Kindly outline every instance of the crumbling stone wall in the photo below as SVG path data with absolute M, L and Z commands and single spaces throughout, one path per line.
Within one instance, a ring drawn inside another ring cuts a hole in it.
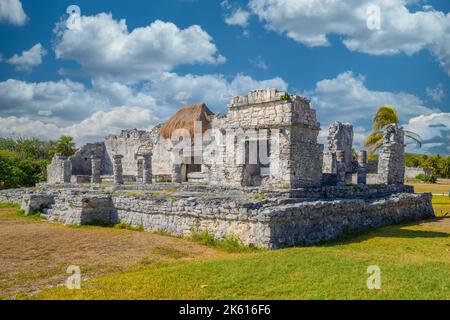
M 352 163 L 353 156 L 352 155 L 353 131 L 353 126 L 348 123 L 344 123 L 337 121 L 330 124 L 328 138 L 327 136 L 328 143 L 327 147 L 324 153 L 323 164 L 323 173 L 336 173 L 336 151 L 340 150 L 344 151 L 345 173 L 351 173 L 353 168 Z
M 0 202 L 7 194 L 9 199 L 14 199 L 24 206 L 24 199 L 32 199 L 26 205 L 33 203 L 34 207 L 45 207 L 43 216 L 50 220 L 73 225 L 91 224 L 128 223 L 134 226 L 141 226 L 147 231 L 156 232 L 161 231 L 176 235 L 189 236 L 195 233 L 205 231 L 217 238 L 232 236 L 239 238 L 244 244 L 273 249 L 300 244 L 310 244 L 333 239 L 347 232 L 360 232 L 372 227 L 425 219 L 434 217 L 431 201 L 431 194 L 393 193 L 380 197 L 373 193 L 373 197 L 363 197 L 364 192 L 391 192 L 402 191 L 401 186 L 382 186 L 376 187 L 360 186 L 361 197 L 352 198 L 352 187 L 332 187 L 338 196 L 339 192 L 349 193 L 349 198 L 298 198 L 308 195 L 305 189 L 298 189 L 299 194 L 291 194 L 287 197 L 280 197 L 281 193 L 265 200 L 253 201 L 231 193 L 222 192 L 217 196 L 205 194 L 161 196 L 128 196 L 118 192 L 111 194 L 99 192 L 74 190 L 52 191 L 31 191 L 20 193 L 21 197 L 14 197 L 19 191 L 0 191 Z M 312 187 L 310 195 L 318 195 Z
M 379 155 L 378 168 L 378 183 L 391 184 L 404 184 L 405 169 L 404 158 L 404 151 L 405 147 L 404 140 L 404 133 L 402 128 L 395 125 L 390 125 L 385 128 L 382 150 Z
M 103 142 L 97 143 L 89 143 L 83 146 L 71 157 L 72 167 L 72 175 L 91 175 L 92 171 L 91 157 L 94 156 L 95 158 L 102 159 L 102 163 L 104 163 L 105 155 L 105 146 Z
M 292 95 L 272 89 L 266 90 L 255 90 L 245 96 L 235 97 L 230 102 L 226 116 L 219 118 L 212 123 L 213 128 L 225 131 L 227 136 L 217 150 L 221 161 L 211 160 L 205 157 L 207 180 L 213 184 L 228 184 L 234 186 L 253 185 L 249 182 L 259 181 L 263 186 L 272 186 L 295 187 L 309 185 L 320 184 L 321 178 L 321 169 L 322 157 L 323 146 L 317 143 L 317 137 L 321 125 L 317 122 L 315 110 L 311 109 L 308 100 L 300 96 Z M 235 132 L 241 137 L 253 130 L 257 131 L 258 139 L 262 140 L 258 134 L 267 132 L 270 138 L 266 141 L 270 146 L 270 162 L 265 174 L 257 179 L 247 177 L 253 172 L 264 172 L 249 167 L 247 162 L 237 162 L 238 157 L 247 154 L 241 138 L 238 142 L 234 136 L 229 136 L 229 132 Z
M 57 184 L 70 183 L 71 179 L 72 169 L 72 165 L 70 160 L 68 157 L 58 156 L 54 156 L 51 163 L 47 166 L 47 183 L 52 184 Z
M 106 137 L 104 142 L 106 151 L 106 155 L 104 159 L 103 170 L 103 174 L 113 175 L 113 155 L 119 154 L 123 156 L 122 163 L 124 176 L 131 176 L 136 177 L 138 174 L 136 154 L 140 153 L 144 149 L 148 148 L 151 149 L 152 139 L 150 132 L 142 130 L 133 129 L 131 130 L 123 130 L 119 135 L 109 135 Z

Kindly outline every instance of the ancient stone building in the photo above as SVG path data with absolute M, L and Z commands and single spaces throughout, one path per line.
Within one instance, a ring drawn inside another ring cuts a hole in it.
M 254 90 L 246 95 L 232 98 L 226 113 L 215 115 L 203 102 L 183 107 L 164 123 L 156 126 L 150 131 L 133 129 L 123 131 L 116 135 L 108 135 L 103 142 L 85 144 L 71 159 L 65 159 L 65 175 L 60 174 L 63 159 L 57 158 L 48 169 L 49 183 L 60 183 L 70 181 L 75 183 L 124 182 L 150 183 L 154 180 L 180 183 L 191 182 L 233 187 L 269 187 L 295 188 L 307 186 L 346 184 L 351 182 L 352 173 L 359 174 L 358 183 L 364 183 L 368 169 L 367 162 L 362 153 L 360 162 L 354 161 L 352 153 L 353 129 L 351 124 L 335 122 L 330 125 L 326 151 L 317 141 L 320 125 L 308 99 L 274 89 Z M 400 128 L 388 129 L 384 148 L 380 155 L 377 182 L 388 184 L 402 184 L 403 139 Z M 114 170 L 115 157 L 117 166 L 122 169 Z
M 51 184 L 55 184 L 68 183 L 71 181 L 72 169 L 72 164 L 69 158 L 67 157 L 56 155 L 52 160 L 50 164 L 47 169 L 47 182 Z
M 415 194 L 412 187 L 403 185 L 404 171 L 403 156 L 405 147 L 403 129 L 394 124 L 385 128 L 383 145 L 380 152 L 375 182 L 369 185 L 367 151 L 357 150 L 357 161 L 353 160 L 352 150 L 353 130 L 351 125 L 334 122 L 330 128 L 327 148 L 324 156 L 323 146 L 317 142 L 320 127 L 314 111 L 306 98 L 272 89 L 253 91 L 246 95 L 232 98 L 226 114 L 215 114 L 203 103 L 183 107 L 165 122 L 149 131 L 132 129 L 106 137 L 104 141 L 83 146 L 72 158 L 55 157 L 48 168 L 48 183 L 35 188 L 0 191 L 0 201 L 19 203 L 25 212 L 43 211 L 43 216 L 49 220 L 78 225 L 98 223 L 110 224 L 123 223 L 141 227 L 145 230 L 187 236 L 200 232 L 207 232 L 217 238 L 236 237 L 245 244 L 271 248 L 314 243 L 332 239 L 349 232 L 357 232 L 373 227 L 434 217 L 430 194 Z M 152 180 L 166 180 L 171 183 L 152 183 Z M 354 184 L 350 185 L 349 176 L 355 174 Z

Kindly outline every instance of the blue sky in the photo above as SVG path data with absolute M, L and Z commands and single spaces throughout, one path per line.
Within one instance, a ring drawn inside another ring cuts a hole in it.
M 204 100 L 214 112 L 224 112 L 231 96 L 266 87 L 275 87 L 309 96 L 322 124 L 322 140 L 330 122 L 336 120 L 352 122 L 355 127 L 355 144 L 359 146 L 370 128 L 370 119 L 377 107 L 384 104 L 392 104 L 398 108 L 403 126 L 422 135 L 425 143 L 421 152 L 450 153 L 450 3 L 446 1 L 394 0 L 387 6 L 384 1 L 337 1 L 333 3 L 317 0 L 260 0 L 238 1 L 184 0 L 148 1 L 90 0 L 66 1 L 57 0 L 1 0 L 0 13 L 0 135 L 54 137 L 63 133 L 74 135 L 78 143 L 98 140 L 106 134 L 132 127 L 146 129 L 164 120 L 183 104 Z M 65 25 L 67 6 L 77 4 L 81 10 L 80 30 L 67 29 Z M 372 4 L 379 5 L 381 22 L 380 29 L 369 29 L 366 23 L 369 16 L 365 9 Z M 414 151 L 412 143 L 408 150 Z

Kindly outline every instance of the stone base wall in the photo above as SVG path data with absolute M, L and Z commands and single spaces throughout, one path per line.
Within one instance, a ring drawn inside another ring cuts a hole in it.
M 405 186 L 405 192 L 376 197 L 376 189 L 371 188 L 373 197 L 368 196 L 367 190 L 362 190 L 366 196 L 358 198 L 345 198 L 344 192 L 341 199 L 326 198 L 314 199 L 312 188 L 309 198 L 301 198 L 308 195 L 304 190 L 292 190 L 266 195 L 274 197 L 256 201 L 242 194 L 236 195 L 226 194 L 211 196 L 206 193 L 193 196 L 187 192 L 170 195 L 140 196 L 131 196 L 120 194 L 108 194 L 102 191 L 65 190 L 61 191 L 33 191 L 24 189 L 0 192 L 0 202 L 13 202 L 21 204 L 23 209 L 30 210 L 43 209 L 43 216 L 50 220 L 72 225 L 128 223 L 134 226 L 142 226 L 146 231 L 157 232 L 165 232 L 175 235 L 188 236 L 194 233 L 206 231 L 217 238 L 232 236 L 241 240 L 244 244 L 273 249 L 295 245 L 309 244 L 334 239 L 347 232 L 358 232 L 374 227 L 409 221 L 425 219 L 434 217 L 431 201 L 431 194 L 415 194 L 406 192 L 413 190 Z M 393 185 L 391 192 L 398 190 Z
M 434 213 L 431 203 L 431 194 L 408 194 L 404 193 L 391 196 L 385 199 L 367 200 L 360 199 L 354 200 L 344 200 L 324 201 L 297 203 L 279 207 L 278 209 L 270 212 L 269 228 L 271 232 L 271 240 L 266 246 L 270 248 L 279 248 L 289 246 L 311 244 L 334 239 L 344 234 L 349 233 L 361 232 L 370 228 L 406 222 L 427 219 L 434 217 Z

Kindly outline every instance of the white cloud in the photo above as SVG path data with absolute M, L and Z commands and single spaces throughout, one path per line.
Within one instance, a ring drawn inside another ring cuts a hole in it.
M 0 117 L 0 136 L 37 137 L 43 139 L 56 139 L 63 134 L 73 136 L 79 146 L 87 142 L 101 141 L 107 135 L 113 133 L 117 133 L 126 128 L 149 129 L 159 121 L 148 109 L 136 107 L 129 107 L 123 106 L 114 108 L 107 112 L 100 111 L 80 122 L 66 127 L 31 119 L 26 117 Z
M 417 149 L 413 143 L 409 143 L 409 148 L 415 152 L 423 152 L 445 154 L 450 155 L 450 113 L 435 113 L 428 115 L 423 115 L 416 117 L 410 119 L 404 128 L 420 135 L 423 141 L 423 145 L 421 149 Z
M 65 122 L 80 120 L 95 111 L 110 105 L 107 97 L 99 95 L 92 91 L 86 88 L 83 84 L 67 80 L 32 83 L 13 79 L 0 82 L 0 104 L 1 116 L 7 116 L 28 117 L 32 119 L 40 119 L 44 118 L 48 121 Z M 53 119 L 46 119 L 48 114 L 52 115 Z
M 439 84 L 437 87 L 433 88 L 426 88 L 426 92 L 429 97 L 433 100 L 437 102 L 442 102 L 445 97 L 445 94 L 444 89 L 442 84 Z
M 397 110 L 401 119 L 407 119 L 423 114 L 427 115 L 437 111 L 424 105 L 420 98 L 412 94 L 401 92 L 377 91 L 368 89 L 364 83 L 364 77 L 360 76 L 355 76 L 352 72 L 348 71 L 338 75 L 336 78 L 322 80 L 317 83 L 313 93 L 311 93 L 313 106 L 317 109 L 319 119 L 324 125 L 334 120 L 356 123 L 366 122 L 371 119 L 377 108 L 383 105 L 393 105 Z
M 332 34 L 342 35 L 344 45 L 350 50 L 375 55 L 387 55 L 404 53 L 411 55 L 423 49 L 428 49 L 436 56 L 443 68 L 450 74 L 450 15 L 429 8 L 424 11 L 411 12 L 407 7 L 408 2 L 404 0 L 335 0 L 331 1 L 319 0 L 251 0 L 249 6 L 252 12 L 265 22 L 268 29 L 284 34 L 290 38 L 311 47 L 329 45 L 328 36 Z M 369 29 L 367 25 L 368 15 L 367 8 L 372 5 L 376 5 L 380 7 L 381 29 Z
M 102 13 L 95 16 L 81 16 L 80 29 L 66 29 L 64 23 L 59 24 L 55 30 L 57 37 L 55 52 L 57 58 L 74 60 L 80 64 L 84 72 L 96 77 L 100 76 L 124 80 L 135 81 L 149 79 L 156 73 L 163 71 L 171 71 L 174 67 L 184 64 L 206 63 L 216 64 L 225 62 L 225 58 L 219 54 L 217 49 L 212 40 L 211 36 L 198 25 L 194 25 L 184 29 L 180 29 L 173 23 L 157 20 L 148 26 L 137 28 L 129 32 L 125 20 L 115 21 L 111 14 Z
M 411 140 L 406 139 L 408 152 L 449 153 L 450 139 L 450 113 L 443 113 L 438 110 L 430 108 L 424 105 L 421 99 L 412 94 L 401 92 L 375 91 L 365 87 L 363 76 L 356 76 L 351 72 L 345 72 L 332 79 L 320 80 L 313 91 L 306 94 L 312 96 L 312 106 L 316 109 L 318 118 L 321 123 L 320 142 L 325 143 L 329 124 L 334 121 L 349 122 L 354 125 L 354 146 L 362 149 L 364 140 L 369 133 L 371 120 L 377 109 L 383 105 L 393 105 L 399 113 L 400 123 L 405 123 L 404 128 L 420 135 L 424 143 L 422 149 L 417 149 L 415 143 Z
M 91 88 L 86 88 L 83 84 L 66 80 L 55 82 L 30 83 L 12 79 L 0 83 L 0 113 L 2 128 L 0 135 L 33 135 L 52 138 L 62 132 L 76 137 L 78 142 L 95 141 L 107 134 L 129 128 L 147 128 L 157 120 L 163 121 L 184 104 L 204 101 L 216 112 L 225 111 L 226 105 L 233 95 L 243 94 L 256 88 L 276 87 L 284 91 L 288 85 L 280 78 L 259 81 L 244 75 L 238 75 L 229 80 L 220 75 L 205 75 L 201 76 L 191 75 L 182 76 L 172 73 L 164 73 L 151 81 L 135 86 L 118 83 L 100 78 L 93 80 Z
M 0 136 L 4 136 L 31 137 L 35 137 L 43 139 L 55 139 L 61 135 L 61 130 L 56 125 L 49 123 L 45 123 L 41 121 L 37 120 L 33 120 L 29 118 L 25 117 L 19 117 L 11 116 L 9 117 L 0 117 Z
M 229 15 L 225 17 L 225 23 L 229 25 L 238 26 L 245 28 L 248 26 L 248 20 L 250 16 L 249 12 L 240 8 L 238 8 L 235 10 Z
M 252 78 L 252 77 L 241 74 L 236 75 L 231 81 L 227 80 L 223 75 L 189 75 L 182 76 L 172 73 L 164 73 L 158 78 L 154 80 L 145 92 L 147 92 L 155 98 L 158 104 L 175 106 L 202 101 L 206 102 L 213 110 L 220 111 L 225 111 L 226 104 L 229 102 L 232 96 L 245 94 L 252 90 L 260 88 L 267 88 L 274 87 L 280 90 L 287 90 L 287 84 L 284 80 L 278 77 L 271 79 L 259 81 Z
M 47 53 L 46 49 L 39 43 L 28 50 L 22 52 L 20 55 L 16 54 L 7 60 L 7 63 L 15 65 L 17 70 L 24 71 L 31 71 L 32 68 L 41 64 L 42 63 L 42 59 Z
M 0 22 L 6 22 L 11 24 L 20 26 L 25 24 L 27 20 L 27 17 L 23 9 L 22 4 L 20 0 L 0 0 Z
M 268 69 L 268 65 L 267 64 L 262 56 L 257 56 L 255 59 L 251 59 L 250 61 L 255 67 L 264 71 Z

